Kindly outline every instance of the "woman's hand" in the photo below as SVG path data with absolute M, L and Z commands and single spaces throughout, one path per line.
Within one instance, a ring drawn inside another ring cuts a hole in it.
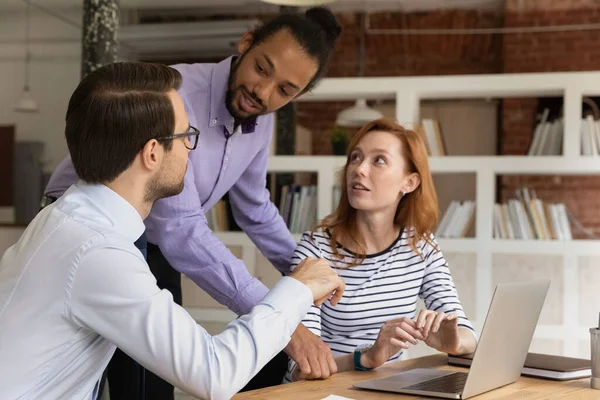
M 361 364 L 367 368 L 376 368 L 388 361 L 391 357 L 402 349 L 408 349 L 410 343 L 414 345 L 418 344 L 418 340 L 423 340 L 423 335 L 417 328 L 417 323 L 409 318 L 404 317 L 398 319 L 387 321 L 381 328 L 375 343 L 370 349 L 365 351 L 361 356 Z
M 424 342 L 429 346 L 441 352 L 452 354 L 458 354 L 461 350 L 461 339 L 458 328 L 458 316 L 455 312 L 448 315 L 442 312 L 436 312 L 428 310 L 421 310 L 416 321 L 416 327 L 422 334 Z

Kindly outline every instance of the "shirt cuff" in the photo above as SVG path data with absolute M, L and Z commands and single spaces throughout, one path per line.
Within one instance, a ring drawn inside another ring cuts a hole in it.
M 263 300 L 269 291 L 268 289 L 260 280 L 253 278 L 243 289 L 239 291 L 236 297 L 231 301 L 230 309 L 240 316 L 247 314 L 251 311 L 253 307 Z
M 297 317 L 297 325 L 308 312 L 313 303 L 313 296 L 311 291 L 308 287 L 292 277 L 283 277 L 267 295 L 262 302 L 269 304 L 281 311 L 282 314 L 291 317 Z

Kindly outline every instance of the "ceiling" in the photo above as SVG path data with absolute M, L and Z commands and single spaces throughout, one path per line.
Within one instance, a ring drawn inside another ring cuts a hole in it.
M 446 8 L 476 8 L 481 9 L 498 8 L 503 5 L 504 0 L 337 0 L 326 5 L 333 10 L 341 11 L 358 10 L 394 10 L 415 11 Z M 205 11 L 209 13 L 242 13 L 247 14 L 251 9 L 251 13 L 277 11 L 278 7 L 271 4 L 264 3 L 259 0 L 120 0 L 119 3 L 123 9 L 166 9 L 187 8 Z M 80 8 L 84 0 L 27 0 L 55 11 Z M 0 0 L 0 10 L 18 10 L 24 8 L 24 0 Z

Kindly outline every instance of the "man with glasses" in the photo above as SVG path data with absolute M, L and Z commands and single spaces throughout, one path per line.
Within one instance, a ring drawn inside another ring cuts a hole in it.
M 199 150 L 190 155 L 189 167 L 185 177 L 185 189 L 180 195 L 158 201 L 146 221 L 148 240 L 148 262 L 159 286 L 171 291 L 177 304 L 181 304 L 181 273 L 186 275 L 215 299 L 239 315 L 246 313 L 265 296 L 268 290 L 264 284 L 250 274 L 242 261 L 234 256 L 209 228 L 204 214 L 227 194 L 235 221 L 272 264 L 283 274 L 288 274 L 292 255 L 297 245 L 266 189 L 267 162 L 273 131 L 273 112 L 311 89 L 325 73 L 340 27 L 331 12 L 324 8 L 311 8 L 305 14 L 281 15 L 242 37 L 238 46 L 240 56 L 228 58 L 217 64 L 184 64 L 173 66 L 183 75 L 183 84 L 179 91 L 192 124 L 201 130 Z M 288 355 L 293 358 L 307 378 L 325 378 L 338 370 L 328 345 L 301 325 L 294 334 L 285 354 L 281 354 L 248 388 L 256 388 L 281 383 L 287 368 Z M 132 369 L 126 356 L 118 351 L 109 366 L 108 379 L 112 399 L 133 381 L 122 371 Z M 46 189 L 47 198 L 58 198 L 77 178 L 68 158 L 55 171 Z M 146 392 L 161 400 L 173 399 L 173 387 L 148 373 L 145 380 Z
M 283 279 L 246 315 L 231 323 L 223 333 L 212 337 L 182 308 L 173 302 L 171 293 L 158 287 L 141 253 L 133 244 L 145 231 L 144 220 L 156 200 L 182 193 L 188 162 L 188 153 L 197 147 L 199 131 L 189 125 L 183 102 L 176 90 L 180 87 L 181 75 L 167 66 L 139 63 L 116 63 L 101 68 L 84 78 L 71 97 L 66 115 L 65 135 L 74 167 L 81 180 L 70 187 L 60 199 L 39 212 L 16 244 L 7 250 L 0 262 L 0 361 L 4 367 L 0 375 L 0 399 L 97 399 L 100 377 L 117 346 L 147 368 L 171 383 L 200 398 L 226 399 L 236 393 L 261 367 L 287 344 L 291 335 L 314 301 L 318 305 L 334 294 L 331 302 L 336 303 L 343 293 L 344 283 L 324 260 L 312 259 Z

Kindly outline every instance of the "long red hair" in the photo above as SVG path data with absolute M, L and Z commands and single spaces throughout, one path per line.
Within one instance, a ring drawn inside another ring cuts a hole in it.
M 335 211 L 320 222 L 312 231 L 313 234 L 317 229 L 328 231 L 331 236 L 331 245 L 335 257 L 342 258 L 338 249 L 339 237 L 350 241 L 357 249 L 357 256 L 352 265 L 359 265 L 366 258 L 366 248 L 364 238 L 360 237 L 356 224 L 356 209 L 352 208 L 348 200 L 346 175 L 350 159 L 350 155 L 359 142 L 368 134 L 373 131 L 382 131 L 394 134 L 402 143 L 402 155 L 407 165 L 407 173 L 417 173 L 420 178 L 420 183 L 414 191 L 403 196 L 397 208 L 393 224 L 407 230 L 413 229 L 413 236 L 409 243 L 411 248 L 418 254 L 422 256 L 417 248 L 417 243 L 422 240 L 434 246 L 431 235 L 434 231 L 438 221 L 438 201 L 429 167 L 426 147 L 424 141 L 416 132 L 404 128 L 392 119 L 384 118 L 372 121 L 361 128 L 353 137 L 348 146 L 346 164 L 341 172 L 340 183 L 341 194 L 339 203 Z

